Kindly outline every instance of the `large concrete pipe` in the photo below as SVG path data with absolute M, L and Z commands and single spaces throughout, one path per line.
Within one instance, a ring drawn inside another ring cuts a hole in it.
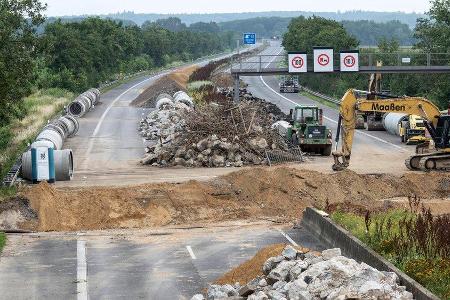
M 53 123 L 61 127 L 65 132 L 65 136 L 66 138 L 74 136 L 78 131 L 79 129 L 79 123 L 77 119 L 70 115 L 66 115 L 61 117 Z
M 40 133 L 36 139 L 36 141 L 47 141 L 51 142 L 54 146 L 55 151 L 56 150 L 61 150 L 63 145 L 64 137 L 56 128 L 48 127 L 45 129 Z
M 32 157 L 31 150 L 28 151 L 22 154 L 22 164 L 20 172 L 21 172 L 21 177 L 28 180 L 33 180 L 32 167 Z M 32 144 L 32 146 L 38 146 L 42 147 L 53 148 L 53 143 L 49 141 L 37 141 Z
M 383 120 L 383 125 L 386 131 L 394 135 L 400 136 L 399 127 L 400 129 L 401 122 L 409 120 L 408 119 L 408 114 L 398 113 L 388 113 L 384 115 Z
M 73 102 L 69 104 L 68 109 L 68 113 L 73 116 L 79 118 L 83 116 L 91 109 L 100 101 L 100 91 L 97 89 L 91 89 L 87 91 L 78 96 Z
M 166 93 L 164 93 L 160 94 L 156 99 L 156 103 L 157 102 L 162 99 L 169 99 L 173 100 L 173 97 Z
M 74 170 L 73 155 L 72 150 L 68 149 L 64 149 L 66 150 L 54 151 L 55 172 L 56 180 L 57 181 L 69 181 L 73 179 Z
M 72 150 L 66 149 L 68 150 L 60 150 L 54 151 L 55 175 L 57 181 L 68 181 L 73 179 L 74 169 L 73 159 L 73 155 Z M 21 177 L 28 180 L 32 180 L 32 160 L 31 151 L 26 151 L 28 152 L 23 153 L 22 158 Z
M 180 102 L 185 104 L 188 106 L 193 107 L 194 105 L 194 104 L 191 97 L 186 93 L 182 91 L 175 93 L 174 97 L 174 101 L 175 103 Z

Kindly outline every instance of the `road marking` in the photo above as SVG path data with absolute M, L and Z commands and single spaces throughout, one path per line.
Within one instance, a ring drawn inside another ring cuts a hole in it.
M 77 296 L 77 300 L 88 300 L 87 285 L 87 273 L 86 250 L 86 241 L 81 240 L 77 240 Z
M 400 146 L 394 144 L 390 142 L 375 136 L 362 131 L 356 130 L 355 131 L 355 132 L 366 136 L 391 146 L 397 149 L 402 152 L 409 152 L 408 150 Z M 265 86 L 274 93 L 283 99 L 292 103 L 296 105 L 300 104 L 296 102 L 289 99 L 276 91 L 267 84 L 264 79 L 263 76 L 260 76 L 260 79 Z M 325 116 L 323 116 L 323 118 L 335 124 L 339 123 L 337 121 L 332 119 Z M 276 56 L 266 65 L 266 68 L 275 60 Z M 282 50 L 276 55 L 278 55 L 284 50 Z
M 191 247 L 192 246 L 186 246 L 188 252 L 193 260 L 196 260 L 196 257 Z
M 282 235 L 294 246 L 296 247 L 300 247 L 299 246 L 290 236 L 280 229 L 277 229 L 281 234 Z

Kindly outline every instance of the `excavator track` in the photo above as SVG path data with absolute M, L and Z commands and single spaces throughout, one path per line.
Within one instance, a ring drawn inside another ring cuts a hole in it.
M 410 170 L 417 171 L 417 170 L 426 171 L 434 171 L 432 170 L 441 171 L 450 171 L 450 153 L 444 153 L 439 153 L 417 154 L 412 156 L 408 158 L 405 162 L 406 167 Z

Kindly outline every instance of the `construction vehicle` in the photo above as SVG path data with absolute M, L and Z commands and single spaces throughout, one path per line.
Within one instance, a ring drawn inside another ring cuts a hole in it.
M 300 87 L 299 83 L 298 76 L 294 76 L 288 75 L 290 76 L 281 76 L 280 82 L 279 85 L 279 89 L 281 93 L 297 93 L 300 91 Z
M 361 112 L 357 114 L 357 118 L 356 129 L 366 129 L 369 131 L 381 131 L 385 130 L 383 124 L 383 119 L 384 113 L 372 112 Z M 381 73 L 374 73 L 370 75 L 368 90 L 371 93 L 367 95 L 367 100 L 377 100 L 378 94 L 387 95 L 387 91 L 382 91 L 382 77 Z M 377 63 L 377 67 L 381 67 L 383 62 L 379 61 Z
M 319 154 L 323 156 L 330 156 L 332 149 L 332 131 L 323 124 L 323 111 L 316 106 L 302 106 L 300 105 L 290 110 L 290 119 L 289 123 L 283 123 L 278 126 L 278 133 L 287 140 L 287 141 L 295 146 L 299 146 L 303 152 L 310 153 Z
M 393 112 L 420 115 L 424 120 L 424 124 L 431 137 L 435 148 L 430 151 L 423 151 L 423 146 L 419 145 L 415 153 L 404 162 L 409 170 L 450 170 L 450 116 L 441 114 L 438 108 L 431 102 L 425 98 L 413 97 L 398 97 L 392 96 L 384 99 L 385 95 L 371 95 L 383 97 L 376 100 L 368 100 L 359 96 L 364 94 L 367 96 L 371 92 L 349 89 L 343 97 L 340 107 L 340 114 L 338 124 L 338 130 L 336 138 L 336 148 L 333 153 L 334 161 L 333 170 L 337 171 L 346 169 L 349 166 L 355 129 L 356 117 L 356 112 L 377 112 L 384 113 Z M 342 148 L 339 152 L 337 148 L 341 131 L 342 133 Z

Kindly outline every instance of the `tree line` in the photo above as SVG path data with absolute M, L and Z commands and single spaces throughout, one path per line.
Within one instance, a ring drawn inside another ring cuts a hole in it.
M 288 30 L 283 37 L 283 45 L 287 51 L 307 51 L 312 54 L 312 46 L 332 46 L 336 52 L 351 49 L 357 49 L 360 43 L 346 28 L 342 23 L 318 17 L 299 17 L 293 19 L 289 25 Z M 422 96 L 429 98 L 442 109 L 447 109 L 450 97 L 450 75 L 444 74 L 389 74 L 382 77 L 383 90 L 389 90 L 392 94 L 399 95 Z M 450 47 L 450 0 L 431 0 L 431 8 L 424 18 L 419 18 L 414 31 L 415 45 L 411 51 L 442 53 L 449 53 Z M 367 89 L 369 77 L 365 74 L 357 74 L 332 73 L 330 74 L 308 74 L 300 77 L 301 83 L 317 91 L 340 98 L 348 88 Z M 388 39 L 384 38 L 379 41 L 379 49 L 369 49 L 360 51 L 385 52 L 399 52 L 399 42 L 395 39 Z
M 192 24 L 191 28 L 175 20 L 162 20 L 147 23 L 141 27 L 107 19 L 87 18 L 71 22 L 64 20 L 58 20 L 48 23 L 43 14 L 45 7 L 40 0 L 17 1 L 13 0 L 0 0 L 0 127 L 7 125 L 14 119 L 24 115 L 27 111 L 21 104 L 21 99 L 31 93 L 33 89 L 48 88 L 61 88 L 77 93 L 100 84 L 117 78 L 122 73 L 131 73 L 169 65 L 175 62 L 192 60 L 207 55 L 220 52 L 233 47 L 235 43 L 233 33 L 223 31 L 219 32 L 212 30 L 213 24 Z M 170 28 L 170 24 L 175 24 L 180 28 Z

